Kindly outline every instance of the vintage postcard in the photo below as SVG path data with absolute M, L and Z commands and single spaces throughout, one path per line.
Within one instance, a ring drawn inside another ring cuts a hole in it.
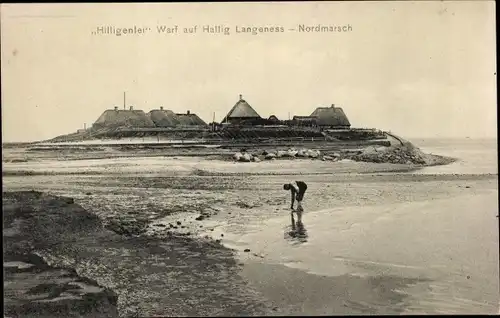
M 311 1 L 297 2 L 1 4 L 2 141 L 4 317 L 120 317 L 459 314 L 499 314 L 499 250 L 495 1 Z

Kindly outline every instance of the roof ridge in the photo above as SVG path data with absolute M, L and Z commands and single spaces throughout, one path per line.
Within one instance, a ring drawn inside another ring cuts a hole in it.
M 225 122 L 228 118 L 231 118 L 238 107 L 243 107 L 247 110 L 242 112 L 244 113 L 248 111 L 250 116 L 242 116 L 245 117 L 261 117 L 253 107 L 244 99 L 243 99 L 240 94 L 240 98 L 234 105 L 226 115 L 221 122 Z

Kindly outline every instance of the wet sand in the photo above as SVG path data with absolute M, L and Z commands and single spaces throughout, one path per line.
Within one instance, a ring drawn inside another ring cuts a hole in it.
M 149 241 L 161 247 L 173 235 L 184 234 L 186 239 L 207 236 L 235 250 L 239 261 L 246 265 L 238 271 L 244 285 L 213 285 L 221 290 L 244 289 L 254 296 L 246 299 L 268 314 L 351 314 L 465 312 L 489 313 L 499 309 L 490 303 L 496 287 L 490 283 L 498 279 L 498 272 L 491 271 L 492 265 L 498 265 L 498 251 L 491 251 L 492 241 L 499 231 L 493 227 L 498 221 L 491 213 L 498 210 L 497 201 L 491 199 L 492 191 L 497 193 L 497 174 L 419 174 L 406 165 L 375 164 L 351 162 L 328 162 L 299 160 L 264 163 L 234 163 L 181 157 L 175 158 L 139 158 L 81 161 L 8 163 L 10 171 L 29 169 L 38 171 L 40 175 L 26 176 L 4 176 L 4 190 L 35 189 L 73 197 L 78 204 L 95 214 L 106 224 L 113 221 L 125 224 L 146 224 L 139 234 L 138 248 Z M 89 270 L 87 275 L 106 278 L 102 283 L 144 300 L 145 311 L 160 313 L 162 309 L 153 310 L 155 302 L 132 292 L 135 281 L 116 285 L 115 280 L 152 267 L 155 262 L 153 257 L 165 257 L 165 253 L 178 253 L 177 257 L 198 260 L 200 256 L 182 244 L 150 251 L 146 254 L 133 252 L 134 257 L 144 257 L 144 263 L 134 267 L 126 261 L 131 249 L 120 240 L 110 248 L 102 251 L 99 245 L 92 244 L 92 259 L 100 258 L 101 263 L 110 265 L 121 259 L 123 270 Z M 305 242 L 287 237 L 290 225 L 289 213 L 286 209 L 289 197 L 282 189 L 283 182 L 298 178 L 309 184 L 304 221 L 308 236 Z M 445 255 L 453 259 L 472 260 L 479 271 L 463 282 L 458 280 L 460 268 L 474 268 L 467 262 L 432 263 L 434 255 Z M 477 218 L 471 213 L 474 209 L 447 205 L 443 200 L 456 201 L 464 196 L 486 213 Z M 143 296 L 165 289 L 156 275 L 140 284 Z M 180 303 L 185 294 L 178 294 L 175 314 L 189 313 L 188 305 Z M 227 297 L 225 305 L 237 310 L 243 304 Z M 121 300 L 121 312 L 133 312 L 135 306 Z M 449 274 L 440 268 L 456 264 L 463 267 L 453 268 Z M 486 303 L 479 303 L 475 295 L 487 295 Z M 162 280 L 178 283 L 179 276 Z M 456 306 L 456 300 L 469 305 L 464 307 Z M 443 214 L 445 208 L 458 213 Z M 216 307 L 206 311 L 217 315 Z M 466 253 L 478 252 L 472 257 L 465 257 Z M 490 242 L 484 250 L 476 248 L 485 244 Z M 202 281 L 199 287 L 212 285 Z M 429 300 L 425 295 L 439 295 Z M 201 296 L 195 293 L 192 301 Z M 87 175 L 79 175 L 83 168 Z
M 409 305 L 406 301 L 407 296 L 398 291 L 423 281 L 426 279 L 404 278 L 393 276 L 375 276 L 361 277 L 347 274 L 335 276 L 311 275 L 302 270 L 290 268 L 282 265 L 258 263 L 249 261 L 244 267 L 242 274 L 251 280 L 251 286 L 260 291 L 272 304 L 278 314 L 290 316 L 317 315 L 339 315 L 402 314 Z
M 117 295 L 110 290 L 100 286 L 94 281 L 79 276 L 73 269 L 52 267 L 46 264 L 43 259 L 33 254 L 24 255 L 4 255 L 4 311 L 5 317 L 86 317 L 118 317 L 117 302 Z
M 117 308 L 121 317 L 184 316 L 222 316 L 259 315 L 266 312 L 266 303 L 252 293 L 238 275 L 239 268 L 230 250 L 212 242 L 172 235 L 167 241 L 144 237 L 129 237 L 119 235 L 103 228 L 97 219 L 78 205 L 56 197 L 32 191 L 26 192 L 3 192 L 4 216 L 9 219 L 9 226 L 4 232 L 7 253 L 4 268 L 12 267 L 12 262 L 22 260 L 27 270 L 12 273 L 8 271 L 6 301 L 8 312 L 15 316 L 31 311 L 43 316 L 58 317 L 116 317 Z M 72 288 L 84 293 L 83 300 L 71 293 Z M 93 278 L 92 285 L 80 285 L 86 281 L 77 277 Z M 108 299 L 108 293 L 113 293 L 114 301 L 101 304 Z M 79 284 L 69 289 L 68 284 Z M 103 296 L 102 288 L 108 288 Z
M 452 199 L 438 199 L 431 203 L 425 202 L 403 203 L 382 206 L 349 208 L 349 216 L 338 208 L 312 212 L 304 216 L 305 237 L 294 237 L 289 235 L 291 228 L 289 218 L 284 216 L 276 217 L 261 224 L 261 231 L 229 236 L 229 245 L 247 247 L 252 253 L 241 253 L 240 257 L 249 264 L 244 273 L 253 284 L 277 303 L 279 308 L 287 308 L 286 314 L 324 314 L 324 309 L 338 314 L 338 308 L 333 311 L 317 303 L 317 299 L 331 298 L 326 304 L 344 303 L 351 304 L 345 311 L 349 313 L 393 314 L 397 313 L 414 314 L 493 314 L 498 312 L 499 278 L 498 229 L 498 194 L 494 188 L 481 194 L 471 194 Z M 331 284 L 345 291 L 340 293 L 321 286 Z M 363 306 L 356 306 L 353 300 L 359 301 Z

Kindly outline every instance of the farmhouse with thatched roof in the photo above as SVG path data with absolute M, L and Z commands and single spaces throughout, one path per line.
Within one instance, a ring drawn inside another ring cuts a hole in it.
M 192 113 L 188 110 L 185 114 L 181 113 L 177 113 L 176 115 L 178 120 L 179 120 L 179 126 L 207 126 L 207 125 L 200 117 L 195 114 Z
M 165 110 L 161 106 L 160 109 L 156 109 L 152 110 L 147 114 L 157 127 L 164 128 L 175 127 L 179 125 L 180 125 L 180 120 L 179 118 L 173 111 L 169 110 Z
M 148 117 L 144 111 L 140 110 L 134 110 L 131 105 L 129 110 L 121 110 L 116 107 L 112 110 L 107 110 L 103 112 L 93 125 L 93 128 L 99 129 L 102 128 L 133 127 L 134 128 L 152 128 L 156 127 L 154 122 Z
M 350 128 L 351 125 L 347 117 L 342 108 L 337 107 L 333 104 L 329 107 L 318 107 L 309 117 L 317 117 L 317 125 L 323 128 Z
M 242 95 L 239 95 L 239 100 L 232 108 L 224 118 L 223 117 L 222 123 L 238 123 L 244 121 L 249 121 L 261 119 L 261 117 L 242 97 Z
M 295 125 L 302 126 L 311 126 L 313 127 L 318 125 L 318 117 L 316 116 L 293 116 L 292 122 L 293 121 Z

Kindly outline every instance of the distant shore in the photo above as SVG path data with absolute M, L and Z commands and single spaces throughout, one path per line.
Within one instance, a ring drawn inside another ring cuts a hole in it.
M 314 160 L 349 160 L 380 163 L 407 164 L 411 170 L 427 166 L 444 165 L 454 162 L 458 159 L 437 155 L 424 153 L 412 145 L 394 145 L 388 140 L 381 141 L 323 142 L 299 142 L 255 143 L 202 144 L 156 144 L 152 143 L 140 144 L 63 144 L 59 145 L 43 144 L 4 147 L 3 162 L 8 163 L 21 163 L 35 161 L 55 159 L 60 160 L 85 160 L 133 157 L 198 157 L 213 160 L 231 161 L 237 152 L 249 153 L 251 157 L 258 157 L 260 162 L 267 159 L 280 160 L 308 159 L 307 155 L 300 155 L 300 151 L 312 150 L 316 151 L 317 155 L 309 159 Z M 272 158 L 266 155 L 271 153 L 275 154 Z M 295 151 L 291 156 L 290 151 Z

